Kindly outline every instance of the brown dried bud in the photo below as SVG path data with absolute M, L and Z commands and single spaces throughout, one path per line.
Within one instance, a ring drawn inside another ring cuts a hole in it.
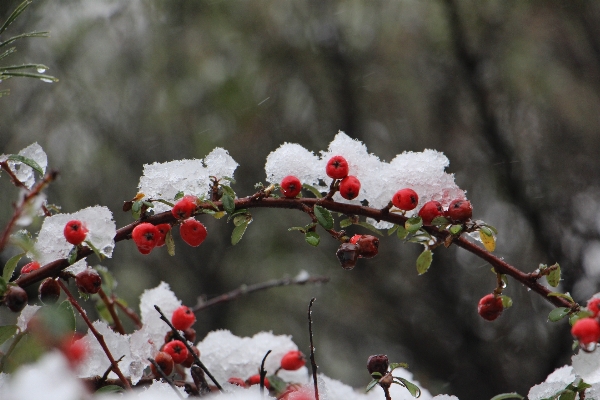
M 367 367 L 370 374 L 377 372 L 381 374 L 382 376 L 386 374 L 389 366 L 389 361 L 387 355 L 382 354 L 378 355 L 372 355 L 368 358 Z
M 359 255 L 358 246 L 354 244 L 350 243 L 344 243 L 337 249 L 336 255 L 341 264 L 344 269 L 349 270 L 353 269 L 355 265 Z

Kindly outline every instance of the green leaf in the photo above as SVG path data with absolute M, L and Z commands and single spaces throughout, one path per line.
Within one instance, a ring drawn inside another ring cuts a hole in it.
M 30 232 L 24 229 L 22 229 L 13 233 L 10 237 L 11 243 L 19 247 L 26 252 L 35 252 L 33 248 L 35 242 Z
M 224 210 L 229 214 L 231 214 L 235 211 L 235 207 L 234 198 L 228 194 L 224 194 L 222 197 L 222 202 Z
M 70 332 L 74 332 L 76 328 L 76 323 L 75 312 L 69 300 L 65 300 L 57 307 L 57 315 L 59 319 L 61 319 L 64 325 Z
M 44 172 L 37 162 L 29 158 L 19 155 L 13 154 L 8 156 L 8 160 L 20 162 L 29 166 L 32 168 L 41 175 L 43 176 Z
M 5 326 L 0 326 L 0 345 L 1 345 L 11 338 L 17 333 L 18 329 L 17 325 L 9 325 Z
M 449 230 L 452 235 L 456 235 L 460 233 L 463 229 L 463 226 L 461 225 L 452 225 Z
M 402 382 L 402 383 L 407 389 L 411 394 L 413 397 L 417 398 L 421 395 L 421 391 L 419 387 L 407 380 L 403 378 L 399 377 L 394 377 L 395 381 L 396 379 L 398 380 Z
M 442 216 L 437 216 L 439 217 L 436 217 L 432 220 L 431 225 L 438 227 L 444 227 L 450 224 L 449 220 L 446 218 Z
M 5 281 L 3 277 L 0 277 L 0 297 L 4 295 L 8 287 L 8 285 L 6 281 Z
M 397 231 L 397 235 L 399 239 L 405 239 L 409 233 L 408 230 L 406 230 L 404 226 L 398 225 Z
M 242 238 L 248 226 L 251 221 L 247 221 L 234 228 L 232 233 L 231 240 L 232 245 L 236 245 Z
M 396 232 L 398 228 L 398 225 L 394 224 L 394 226 L 392 228 L 388 229 L 387 234 L 389 236 Z
M 565 389 L 560 395 L 561 396 L 557 399 L 560 400 L 575 400 L 577 394 L 576 392 L 569 389 Z
M 372 378 L 376 378 L 378 379 L 382 377 L 383 375 L 379 372 L 375 372 L 371 373 Z
M 252 217 L 248 214 L 243 214 L 245 215 L 237 215 L 233 218 L 233 222 L 234 226 L 238 226 L 243 224 L 249 221 Z
M 2 34 L 15 19 L 32 3 L 32 0 L 25 0 L 17 6 L 17 7 L 3 24 L 0 28 L 0 34 Z
M 312 186 L 307 184 L 303 184 L 302 186 L 303 188 L 308 190 L 314 195 L 318 198 L 322 198 L 323 197 L 319 190 Z
M 172 233 L 172 230 L 169 230 L 166 235 L 165 238 L 165 242 L 169 256 L 175 256 L 175 244 Z
M 415 217 L 409 218 L 405 223 L 405 228 L 408 232 L 413 233 L 417 231 L 422 227 L 423 223 L 421 217 L 417 216 Z
M 390 369 L 390 371 L 392 371 L 397 368 L 402 368 L 406 369 L 409 367 L 407 363 L 390 363 L 389 367 Z
M 492 231 L 486 228 L 482 227 L 479 230 L 479 232 L 480 238 L 483 245 L 487 251 L 492 252 L 494 251 L 496 246 L 496 242 L 494 237 Z
M 427 249 L 422 252 L 417 259 L 416 263 L 417 267 L 417 271 L 419 275 L 424 274 L 429 268 L 432 262 L 432 251 Z
M 561 271 L 560 267 L 558 263 L 556 263 L 556 264 L 549 268 L 556 266 L 556 269 L 552 270 L 546 277 L 548 284 L 553 287 L 557 287 L 561 279 Z
M 78 248 L 77 246 L 73 246 L 73 247 L 70 251 L 67 257 L 67 260 L 69 264 L 70 265 L 74 264 L 77 260 L 78 252 Z
M 305 232 L 305 228 L 303 227 L 292 227 L 288 228 L 288 231 L 300 231 L 304 233 Z
M 97 392 L 94 393 L 115 393 L 124 392 L 124 389 L 121 387 L 117 385 L 108 385 L 102 387 L 95 391 Z
M 511 392 L 513 393 L 505 393 L 494 396 L 491 400 L 497 400 L 516 399 L 524 399 L 524 397 L 515 392 Z
M 223 185 L 221 187 L 223 191 L 224 194 L 230 196 L 233 200 L 236 196 L 234 190 L 229 186 Z
M 552 322 L 556 322 L 560 320 L 569 314 L 570 308 L 562 307 L 561 307 L 553 309 L 548 316 L 548 320 Z
M 318 246 L 320 242 L 320 238 L 318 234 L 315 232 L 311 232 L 313 231 L 309 232 L 306 232 L 305 237 L 306 242 L 311 245 L 316 247 L 317 246 Z
M 373 379 L 367 386 L 365 392 L 369 392 L 372 388 L 376 386 L 379 381 L 379 379 Z
M 286 390 L 287 384 L 285 381 L 276 375 L 271 375 L 266 377 L 270 385 L 271 389 L 278 393 L 282 393 Z
M 11 373 L 21 365 L 34 362 L 42 356 L 47 350 L 33 335 L 27 334 L 16 336 L 20 339 L 13 350 L 10 357 L 6 358 L 6 363 L 5 361 L 3 372 Z
M 564 298 L 571 302 L 571 303 L 575 303 L 575 302 L 568 292 L 563 294 L 564 293 L 556 292 L 552 292 L 547 294 L 548 297 L 557 297 Z
M 227 214 L 226 213 L 225 211 L 218 211 L 220 212 L 216 212 L 212 214 L 215 219 L 220 219 Z M 207 211 L 209 211 L 208 209 Z
M 380 236 L 383 236 L 380 230 L 379 230 L 372 225 L 366 222 L 358 222 L 357 225 L 364 227 Z
M 101 253 L 100 252 L 89 240 L 85 240 L 85 242 L 84 242 L 94 253 L 98 258 L 100 261 L 104 260 L 105 256 Z
M 184 193 L 183 191 L 179 191 L 179 193 L 178 191 L 174 197 L 174 201 L 176 201 L 183 198 L 184 197 Z
M 341 228 L 345 228 L 353 224 L 351 220 L 349 219 L 344 219 L 339 222 Z
M 512 300 L 509 296 L 504 295 L 500 296 L 500 297 L 502 301 L 503 308 L 505 309 L 509 308 L 513 305 L 513 301 Z
M 317 220 L 322 227 L 327 230 L 333 229 L 334 225 L 334 221 L 330 211 L 318 205 L 314 205 L 314 213 Z
M 20 253 L 10 258 L 6 263 L 3 270 L 2 276 L 6 282 L 9 282 L 19 261 L 26 253 Z

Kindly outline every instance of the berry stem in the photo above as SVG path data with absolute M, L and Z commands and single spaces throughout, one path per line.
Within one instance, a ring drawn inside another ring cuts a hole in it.
M 113 370 L 117 375 L 123 384 L 125 388 L 131 390 L 131 386 L 129 382 L 123 374 L 120 369 L 118 365 L 107 346 L 103 336 L 97 331 L 83 309 L 81 307 L 66 286 L 61 280 L 57 280 L 61 288 L 67 296 L 68 299 L 73 306 L 80 314 L 87 325 L 89 329 L 95 337 L 105 353 L 111 364 Z
M 101 287 L 98 292 L 98 294 L 105 305 L 111 316 L 113 320 L 114 324 L 114 330 L 122 335 L 126 334 L 124 328 L 116 312 L 115 307 L 114 301 L 108 297 Z

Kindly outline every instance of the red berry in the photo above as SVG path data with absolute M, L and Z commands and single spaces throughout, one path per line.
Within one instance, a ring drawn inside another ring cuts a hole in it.
M 184 331 L 192 326 L 196 322 L 196 318 L 193 312 L 188 306 L 182 305 L 173 312 L 171 319 L 172 325 L 178 330 Z
M 183 335 L 186 340 L 193 343 L 194 342 L 196 341 L 196 330 L 190 327 L 184 330 L 183 331 L 184 335 Z
M 195 360 L 193 352 L 199 359 L 200 355 L 200 352 L 198 348 L 194 346 L 192 346 L 193 353 L 188 352 L 188 356 L 185 361 L 180 364 L 185 368 L 189 368 L 194 364 Z
M 491 321 L 495 320 L 499 317 L 503 310 L 503 306 L 501 297 L 493 294 L 488 294 L 482 298 L 479 302 L 478 307 L 478 312 L 480 316 L 486 320 Z
M 231 385 L 232 384 L 242 387 L 246 388 L 246 382 L 242 379 L 238 377 L 232 377 L 228 379 L 228 381 Z
M 192 217 L 183 222 L 180 226 L 180 235 L 183 240 L 189 245 L 193 247 L 197 247 L 204 241 L 207 236 L 207 231 L 204 225 Z
M 381 354 L 377 355 L 373 355 L 369 356 L 367 363 L 367 368 L 370 374 L 373 374 L 374 372 L 378 372 L 382 375 L 386 375 L 389 365 L 389 361 L 387 355 Z
M 40 268 L 40 266 L 39 262 L 35 261 L 33 261 L 23 266 L 23 268 L 21 270 L 21 274 L 24 274 L 32 272 Z
M 339 155 L 333 157 L 327 162 L 326 169 L 326 174 L 330 177 L 334 179 L 342 179 L 348 176 L 349 171 L 349 167 L 347 162 L 345 158 Z
M 281 360 L 280 365 L 282 369 L 287 370 L 294 371 L 299 369 L 305 365 L 306 361 L 303 353 L 297 350 L 293 350 L 288 352 L 283 356 Z
M 154 360 L 158 365 L 165 375 L 169 376 L 173 372 L 174 366 L 174 362 L 171 356 L 168 353 L 160 351 L 155 357 Z M 151 370 L 153 374 L 156 379 L 161 379 L 162 377 L 153 364 L 151 364 Z
M 349 243 L 354 244 L 356 244 L 358 241 L 362 236 L 363 235 L 358 234 L 354 234 L 350 239 Z
M 359 239 L 356 242 L 359 258 L 371 258 L 377 255 L 378 253 L 379 239 L 372 235 L 361 235 Z
M 420 210 L 418 214 L 422 219 L 424 225 L 431 225 L 432 221 L 437 217 L 445 215 L 440 202 L 432 200 L 424 204 Z
M 409 188 L 405 188 L 396 192 L 392 198 L 392 204 L 401 210 L 408 211 L 413 210 L 418 204 L 418 197 L 417 193 L 413 190 Z
M 79 245 L 84 241 L 87 234 L 88 230 L 82 222 L 78 220 L 71 220 L 65 225 L 64 232 L 64 236 L 67 241 L 68 242 L 74 245 Z
M 349 270 L 353 269 L 359 256 L 358 247 L 356 244 L 348 243 L 342 243 L 338 249 L 336 255 L 341 264 L 344 269 Z
M 290 175 L 283 178 L 280 185 L 283 193 L 285 197 L 290 198 L 295 198 L 301 191 L 302 185 L 299 179 L 294 176 Z
M 304 385 L 299 387 L 296 385 L 290 385 L 282 395 L 279 399 L 282 400 L 315 400 L 314 393 L 314 387 Z
M 57 302 L 60 296 L 61 291 L 60 286 L 57 281 L 53 278 L 47 278 L 39 285 L 39 297 L 41 301 L 45 304 L 53 304 Z
M 73 368 L 80 364 L 85 360 L 88 353 L 88 348 L 84 341 L 80 339 L 69 338 L 63 341 L 60 345 L 60 349 L 63 353 Z
M 592 312 L 594 317 L 598 316 L 600 312 L 600 297 L 594 297 L 588 301 L 587 307 L 590 312 Z
M 173 216 L 178 219 L 186 219 L 192 216 L 196 209 L 196 197 L 190 195 L 186 195 L 175 204 L 172 210 Z
M 339 188 L 340 195 L 345 199 L 350 200 L 356 198 L 359 194 L 361 186 L 360 181 L 355 176 L 349 175 L 341 180 Z
M 254 374 L 256 375 L 253 375 L 246 380 L 246 384 L 249 386 L 257 384 L 260 384 L 260 375 L 258 374 Z M 270 389 L 270 385 L 269 381 L 265 376 L 264 381 L 264 387 L 268 389 Z
M 156 225 L 157 231 L 158 229 L 159 234 L 156 245 L 156 247 L 161 247 L 165 245 L 165 239 L 167 234 L 171 229 L 171 225 L 166 223 L 162 224 Z
M 171 355 L 172 359 L 175 364 L 179 364 L 183 362 L 187 359 L 188 355 L 188 350 L 183 342 L 179 340 L 172 340 L 163 346 L 162 352 L 163 351 Z
M 26 291 L 20 287 L 16 286 L 10 285 L 5 293 L 4 298 L 4 302 L 9 309 L 14 312 L 20 312 L 26 306 L 28 301 L 28 297 Z
M 450 204 L 446 214 L 451 220 L 459 222 L 464 222 L 468 220 L 472 217 L 472 204 L 467 200 L 456 199 L 458 200 L 453 200 Z
M 149 223 L 141 223 L 134 228 L 132 232 L 132 238 L 141 254 L 149 254 L 156 245 L 160 236 L 160 232 L 153 224 Z
M 82 293 L 90 294 L 94 294 L 98 292 L 101 288 L 102 281 L 101 277 L 98 272 L 90 268 L 83 271 L 77 274 L 75 278 L 75 281 L 78 288 Z
M 572 335 L 582 344 L 585 345 L 592 343 L 598 342 L 600 339 L 600 325 L 595 318 L 583 318 L 576 321 L 571 330 Z

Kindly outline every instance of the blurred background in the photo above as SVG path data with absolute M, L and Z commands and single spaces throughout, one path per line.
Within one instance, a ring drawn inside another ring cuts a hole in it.
M 419 0 L 357 1 L 36 0 L 3 36 L 49 29 L 51 38 L 16 41 L 18 52 L 3 60 L 1 64 L 44 63 L 60 81 L 51 85 L 34 79 L 11 79 L 0 83 L 11 95 L 0 98 L 0 153 L 13 153 L 36 141 L 47 151 L 50 167 L 60 170 L 60 179 L 48 190 L 49 200 L 70 213 L 94 204 L 109 206 L 119 227 L 133 221 L 130 214 L 121 211 L 123 201 L 133 198 L 144 163 L 203 157 L 215 147 L 224 147 L 239 164 L 234 188 L 240 196 L 252 195 L 254 183 L 265 181 L 264 164 L 267 155 L 284 142 L 296 142 L 315 152 L 325 149 L 339 129 L 364 142 L 370 151 L 387 161 L 404 151 L 440 150 L 450 158 L 450 169 L 474 205 L 474 216 L 499 228 L 497 254 L 524 271 L 533 271 L 541 263 L 559 262 L 564 272 L 561 288 L 582 303 L 598 290 L 600 279 L 600 2 L 580 0 Z M 462 400 L 489 398 L 498 393 L 516 391 L 523 395 L 556 368 L 570 362 L 572 343 L 567 322 L 547 323 L 551 305 L 511 280 L 506 292 L 516 304 L 491 324 L 476 315 L 477 300 L 495 288 L 495 277 L 486 263 L 455 247 L 436 249 L 431 271 L 418 277 L 414 263 L 422 247 L 383 237 L 378 258 L 361 261 L 352 272 L 341 269 L 335 256 L 336 242 L 326 237 L 316 250 L 305 243 L 303 236 L 286 228 L 308 223 L 305 216 L 294 211 L 253 210 L 254 221 L 238 246 L 230 246 L 231 224 L 202 217 L 210 232 L 206 244 L 195 249 L 184 245 L 176 234 L 177 256 L 169 257 L 163 249 L 142 257 L 131 242 L 120 243 L 106 265 L 119 281 L 117 292 L 135 308 L 142 291 L 166 280 L 185 304 L 194 305 L 198 295 L 215 296 L 238 287 L 304 271 L 332 278 L 326 285 L 272 289 L 202 311 L 196 325 L 199 339 L 213 329 L 230 329 L 235 335 L 251 335 L 262 330 L 291 335 L 302 351 L 308 352 L 307 305 L 316 296 L 313 309 L 316 355 L 321 372 L 358 388 L 370 382 L 365 366 L 368 355 L 386 353 L 393 362 L 407 362 L 421 385 L 434 393 L 454 394 Z M 3 176 L 0 193 L 0 223 L 7 222 L 16 193 Z M 2 22 L 21 1 L 0 1 Z

